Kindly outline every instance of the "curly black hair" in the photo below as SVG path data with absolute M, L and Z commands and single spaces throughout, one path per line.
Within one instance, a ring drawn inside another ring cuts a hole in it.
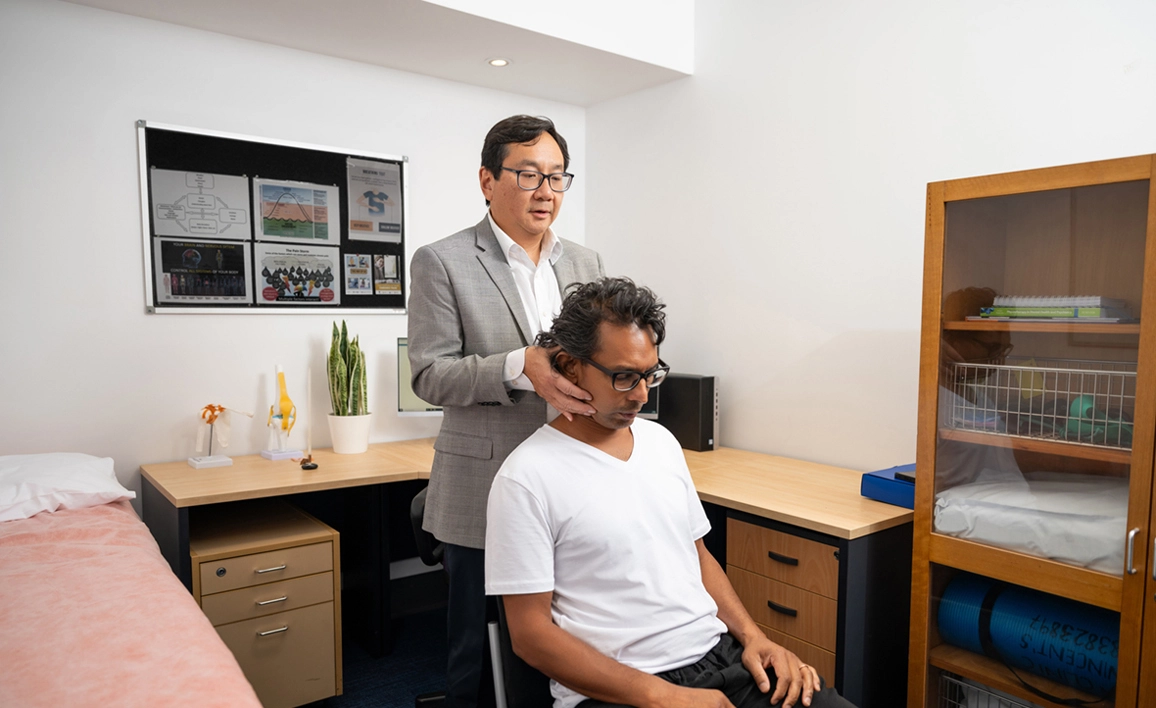
M 620 325 L 634 324 L 653 333 L 655 346 L 661 344 L 665 336 L 665 304 L 661 302 L 653 291 L 624 277 L 605 277 L 578 286 L 566 295 L 560 312 L 549 330 L 540 333 L 534 343 L 545 348 L 558 347 L 574 358 L 590 359 L 599 347 L 599 326 L 604 322 Z

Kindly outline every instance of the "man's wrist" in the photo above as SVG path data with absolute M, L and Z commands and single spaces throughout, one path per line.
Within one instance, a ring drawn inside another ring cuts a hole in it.
M 742 627 L 730 629 L 729 632 L 744 648 L 756 641 L 766 639 L 766 635 L 752 622 Z
M 525 370 L 525 362 L 527 347 L 513 350 L 507 353 L 503 368 L 503 381 L 506 385 L 508 389 L 514 387 L 519 378 L 523 377 Z

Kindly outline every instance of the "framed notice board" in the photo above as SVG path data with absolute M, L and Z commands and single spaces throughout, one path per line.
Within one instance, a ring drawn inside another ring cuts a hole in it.
M 146 309 L 150 313 L 324 312 L 328 313 L 405 312 L 405 258 L 408 158 L 149 123 L 138 121 Z

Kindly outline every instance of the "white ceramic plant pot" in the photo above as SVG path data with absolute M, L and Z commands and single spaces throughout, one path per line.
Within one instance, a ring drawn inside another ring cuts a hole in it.
M 371 414 L 356 416 L 338 416 L 330 414 L 328 418 L 333 450 L 337 454 L 359 454 L 367 451 Z

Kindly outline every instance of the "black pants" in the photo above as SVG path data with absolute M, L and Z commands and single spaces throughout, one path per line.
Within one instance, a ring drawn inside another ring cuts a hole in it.
M 767 673 L 771 683 L 771 690 L 765 694 L 760 692 L 753 678 L 741 662 L 743 647 L 729 634 L 724 634 L 716 646 L 705 656 L 694 664 L 658 674 L 658 677 L 680 686 L 707 689 L 719 689 L 738 708 L 765 708 L 782 704 L 770 704 L 770 695 L 774 693 L 776 677 L 772 669 L 768 668 Z M 811 708 L 856 708 L 842 697 L 824 683 L 824 689 L 812 697 Z M 589 699 L 579 704 L 578 708 L 629 708 L 625 706 Z M 795 704 L 801 707 L 802 702 Z
M 497 617 L 496 604 L 484 593 L 484 550 L 454 545 L 446 543 L 442 562 L 447 572 L 449 584 L 447 614 L 448 655 L 447 668 L 447 693 L 445 708 L 492 708 L 495 704 L 492 672 L 488 645 L 487 622 Z

